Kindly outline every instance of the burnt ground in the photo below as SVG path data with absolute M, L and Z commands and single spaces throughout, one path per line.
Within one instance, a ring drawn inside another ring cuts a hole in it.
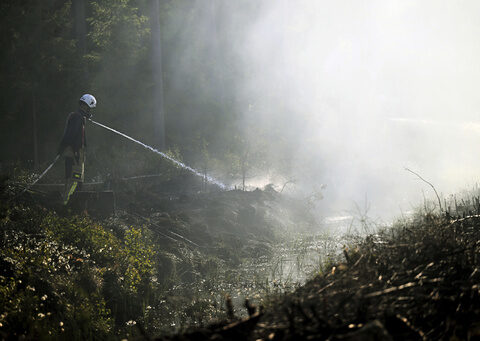
M 393 227 L 355 242 L 344 249 L 344 262 L 331 265 L 330 270 L 315 277 L 293 293 L 272 297 L 267 305 L 258 309 L 250 307 L 250 318 L 229 320 L 184 334 L 161 338 L 159 340 L 391 340 L 480 340 L 480 216 L 475 216 L 455 221 L 428 215 L 407 223 L 398 223 Z
M 272 289 L 274 275 L 283 273 L 271 270 L 279 264 L 275 259 L 281 243 L 292 229 L 306 231 L 314 226 L 314 219 L 302 200 L 289 199 L 267 186 L 264 190 L 244 191 L 237 190 L 223 191 L 213 188 L 204 189 L 181 178 L 170 182 L 160 181 L 156 183 L 151 181 L 117 182 L 114 186 L 116 212 L 110 217 L 107 205 L 103 205 L 104 211 L 99 209 L 101 203 L 111 197 L 112 191 L 100 192 L 92 190 L 76 192 L 66 208 L 62 205 L 59 193 L 35 190 L 15 199 L 15 184 L 8 183 L 4 191 L 6 215 L 2 217 L 2 229 L 7 232 L 1 242 L 9 246 L 1 256 L 9 267 L 13 276 L 26 283 L 24 272 L 34 272 L 32 267 L 27 264 L 17 271 L 12 264 L 23 258 L 16 250 L 30 247 L 24 241 L 17 242 L 19 232 L 27 241 L 39 236 L 46 245 L 50 235 L 58 239 L 57 244 L 86 250 L 93 263 L 85 266 L 94 273 L 112 269 L 95 278 L 95 293 L 107 304 L 109 329 L 105 328 L 106 335 L 112 331 L 117 335 L 154 337 L 173 333 L 191 326 L 205 325 L 213 321 L 226 319 L 225 297 L 230 294 L 238 317 L 249 316 L 241 307 L 245 296 L 257 304 L 263 300 L 263 293 Z M 151 269 L 143 273 L 145 287 L 125 287 L 125 273 L 133 263 L 118 253 L 112 254 L 109 260 L 105 262 L 104 251 L 116 249 L 120 246 L 127 252 L 142 252 L 139 267 Z M 24 316 L 36 316 L 27 301 L 22 316 L 12 313 L 16 308 L 12 307 L 8 327 L 23 335 L 32 335 L 39 332 L 32 328 L 22 328 L 19 322 Z M 138 247 L 127 246 L 126 239 L 133 229 L 139 233 Z M 46 278 L 48 297 L 55 297 L 49 288 L 55 286 L 56 278 Z M 24 291 L 22 287 L 14 293 L 24 299 Z M 110 282 L 119 288 L 115 290 L 107 289 Z M 98 238 L 98 234 L 108 237 L 108 242 Z M 52 320 L 63 318 L 52 313 Z M 76 333 L 73 327 L 65 333 Z M 31 281 L 36 281 L 38 276 L 32 275 Z M 89 329 L 92 323 L 84 322 Z M 282 286 L 273 290 L 285 290 Z M 124 301 L 130 304 L 116 304 Z
M 227 300 L 227 319 L 179 334 L 160 337 L 159 340 L 432 340 L 474 340 L 480 338 L 480 216 L 474 216 L 453 220 L 449 218 L 426 215 L 401 222 L 376 234 L 352 241 L 343 251 L 343 260 L 323 265 L 324 271 L 293 292 L 272 296 L 262 301 L 264 306 L 256 307 L 247 302 L 245 309 L 250 317 L 242 319 Z M 197 262 L 175 261 L 180 278 L 187 285 L 203 276 L 206 256 L 223 261 L 229 267 L 237 267 L 243 257 L 268 255 L 276 237 L 275 231 L 297 225 L 299 229 L 310 224 L 311 219 L 300 202 L 289 201 L 271 189 L 250 192 L 234 191 L 205 193 L 190 190 L 169 192 L 163 183 L 161 188 L 132 186 L 116 193 L 117 216 L 106 226 L 145 225 L 152 231 L 154 240 L 162 249 L 180 258 L 179 250 L 190 249 Z M 185 305 L 192 299 L 182 293 Z

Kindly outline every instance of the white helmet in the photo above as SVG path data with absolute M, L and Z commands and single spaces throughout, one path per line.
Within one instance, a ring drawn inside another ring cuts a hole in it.
M 96 106 L 97 101 L 96 101 L 95 97 L 89 94 L 84 94 L 80 99 L 80 100 L 78 101 L 83 102 L 88 105 L 89 108 L 95 108 Z

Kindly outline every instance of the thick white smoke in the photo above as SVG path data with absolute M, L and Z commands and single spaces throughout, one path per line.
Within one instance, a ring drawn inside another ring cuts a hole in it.
M 350 209 L 353 201 L 363 204 L 366 194 L 372 205 L 372 214 L 386 216 L 408 210 L 422 200 L 422 188 L 428 197 L 435 198 L 428 187 L 403 168 L 409 166 L 436 185 L 438 191 L 447 194 L 476 182 L 480 173 L 480 159 L 477 151 L 480 146 L 480 132 L 469 122 L 477 122 L 480 105 L 480 97 L 477 93 L 480 85 L 480 1 L 316 1 L 283 0 L 262 2 L 251 15 L 256 19 L 244 26 L 245 32 L 237 50 L 244 62 L 245 74 L 241 89 L 242 101 L 254 107 L 244 118 L 263 126 L 280 125 L 294 152 L 293 169 L 298 187 L 307 191 L 320 183 L 326 184 L 324 205 L 330 209 Z M 273 143 L 271 152 L 282 153 Z

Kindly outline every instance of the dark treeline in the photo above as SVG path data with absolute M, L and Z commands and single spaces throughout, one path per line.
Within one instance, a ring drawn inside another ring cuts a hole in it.
M 256 131 L 253 124 L 246 125 L 242 115 L 249 107 L 238 93 L 238 85 L 249 76 L 239 52 L 245 26 L 255 20 L 256 1 L 244 1 L 236 4 L 222 1 L 119 1 L 48 0 L 44 1 L 1 1 L 0 18 L 2 46 L 0 57 L 2 68 L 0 84 L 0 118 L 1 158 L 4 164 L 18 163 L 39 169 L 53 158 L 68 114 L 77 108 L 77 102 L 82 93 L 91 93 L 97 98 L 98 104 L 94 118 L 158 148 L 169 151 L 193 166 L 237 179 L 254 166 L 266 170 L 268 162 L 262 152 L 266 136 L 273 136 Z M 111 172 L 114 164 L 120 163 L 129 164 L 130 168 L 119 171 L 125 173 L 138 173 L 141 169 L 133 169 L 131 156 L 138 160 L 138 149 L 107 132 L 88 126 L 88 159 L 87 178 Z

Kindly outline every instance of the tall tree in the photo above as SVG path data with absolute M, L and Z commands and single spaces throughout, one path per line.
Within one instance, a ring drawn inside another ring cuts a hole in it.
M 151 29 L 152 53 L 151 57 L 153 74 L 153 82 L 154 80 L 153 92 L 154 130 L 155 138 L 158 149 L 159 147 L 161 150 L 165 149 L 165 121 L 164 100 L 163 81 L 162 58 L 160 18 L 160 11 L 159 0 L 153 0 L 151 3 Z
M 35 90 L 34 90 L 32 86 L 32 116 L 33 138 L 33 146 L 34 164 L 34 168 L 36 171 L 39 167 L 38 148 L 38 146 L 37 117 L 36 100 Z
M 74 20 L 75 36 L 77 43 L 77 47 L 78 51 L 82 54 L 86 54 L 86 40 L 87 30 L 86 25 L 85 4 L 85 0 L 74 0 L 72 3 Z

